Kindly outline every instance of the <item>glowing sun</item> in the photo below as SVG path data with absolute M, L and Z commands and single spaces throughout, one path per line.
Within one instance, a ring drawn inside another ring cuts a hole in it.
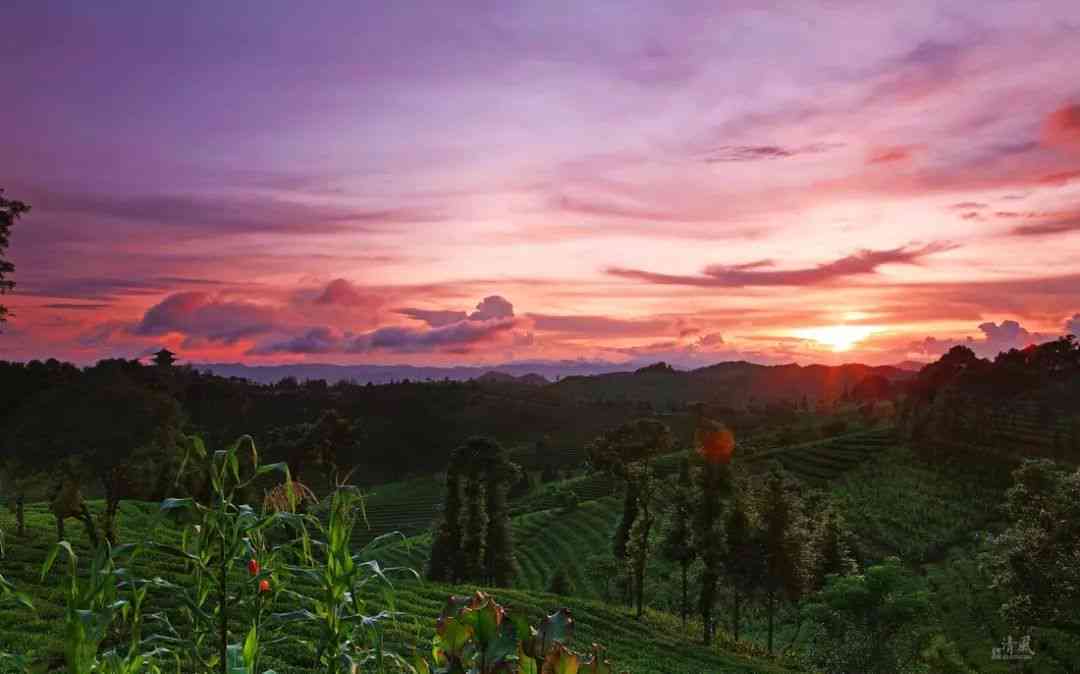
M 830 325 L 796 330 L 795 335 L 802 338 L 811 340 L 830 347 L 834 352 L 841 352 L 848 351 L 860 341 L 881 330 L 874 326 L 848 325 Z

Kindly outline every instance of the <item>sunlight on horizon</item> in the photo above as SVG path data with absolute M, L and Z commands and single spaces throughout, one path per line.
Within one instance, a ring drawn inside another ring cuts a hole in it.
M 876 333 L 881 332 L 881 328 L 876 326 L 848 325 L 831 325 L 795 330 L 794 334 L 798 337 L 811 340 L 830 347 L 835 352 L 845 352 L 850 350 L 857 344 L 868 337 Z

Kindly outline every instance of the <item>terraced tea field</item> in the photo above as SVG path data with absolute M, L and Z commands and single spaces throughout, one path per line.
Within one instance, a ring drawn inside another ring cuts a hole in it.
M 924 465 L 906 448 L 898 447 L 886 451 L 878 461 L 866 463 L 849 472 L 833 484 L 832 492 L 843 511 L 848 522 L 860 539 L 868 544 L 866 552 L 873 557 L 895 554 L 910 562 L 925 562 L 941 555 L 952 545 L 970 542 L 995 516 L 995 509 L 1002 497 L 1002 490 L 972 474 L 966 479 L 960 475 L 949 475 L 942 470 Z
M 809 484 L 820 486 L 838 478 L 844 473 L 877 456 L 885 449 L 896 444 L 890 428 L 844 435 L 813 442 L 761 451 L 750 456 L 747 462 L 760 466 L 769 461 L 778 461 L 787 470 Z
M 565 567 L 576 588 L 575 596 L 590 598 L 601 598 L 603 593 L 596 580 L 587 574 L 587 560 L 591 555 L 608 553 L 621 505 L 616 498 L 609 497 L 581 503 L 574 511 L 564 513 L 557 509 L 544 510 L 514 517 L 512 523 L 516 555 L 521 571 L 514 587 L 528 590 L 545 591 L 555 570 Z M 431 534 L 423 534 L 400 542 L 389 542 L 374 549 L 370 555 L 388 565 L 407 566 L 421 570 L 425 567 L 429 554 L 431 542 Z
M 399 531 L 406 536 L 411 536 L 431 529 L 433 523 L 438 518 L 443 502 L 443 481 L 434 475 L 413 480 L 380 485 L 370 489 L 365 499 L 366 527 L 362 524 L 357 528 L 354 541 L 361 546 L 378 536 L 390 532 Z
M 585 599 L 562 597 L 524 589 L 504 590 L 494 590 L 499 601 L 525 612 L 535 621 L 546 612 L 565 605 L 572 610 L 577 627 L 572 646 L 584 650 L 594 641 L 604 644 L 617 668 L 636 674 L 667 672 L 674 674 L 699 674 L 703 672 L 775 672 L 788 671 L 773 662 L 701 647 L 681 629 L 677 619 L 664 613 L 649 611 L 641 622 L 633 619 L 630 609 Z M 0 607 L 0 650 L 49 657 L 52 672 L 62 668 L 63 628 L 62 568 L 54 569 L 43 582 L 40 578 L 41 563 L 55 539 L 53 520 L 42 504 L 31 504 L 27 510 L 28 538 L 8 537 L 2 573 L 34 599 L 35 613 L 13 607 Z M 428 651 L 436 619 L 448 595 L 474 592 L 473 587 L 411 582 L 397 584 L 390 600 L 377 588 L 365 598 L 369 614 L 389 607 L 405 615 L 387 629 L 387 644 L 407 653 L 413 650 Z M 176 541 L 178 532 L 158 517 L 156 504 L 124 503 L 121 507 L 121 536 L 127 540 Z M 141 577 L 160 576 L 180 585 L 189 582 L 179 561 L 148 550 L 129 568 Z M 528 518 L 520 525 L 520 532 L 538 535 L 535 545 L 524 545 L 522 554 L 527 577 L 538 583 L 543 574 L 535 572 L 547 541 L 539 536 L 545 529 L 558 527 L 558 522 L 541 518 L 539 512 L 535 518 Z M 272 646 L 264 664 L 283 674 L 306 674 L 308 657 L 301 648 Z M 160 592 L 150 598 L 152 609 L 169 615 L 179 624 L 177 610 L 179 599 L 174 593 Z M 83 530 L 71 522 L 68 528 L 69 538 L 85 562 L 89 550 Z M 596 524 L 609 516 L 599 505 L 594 513 L 586 507 L 582 519 Z M 283 593 L 275 593 L 276 611 L 295 609 Z M 0 527 L 10 533 L 14 524 L 9 512 L 0 513 Z M 282 577 L 285 587 L 306 589 L 303 579 Z M 579 537 L 572 545 L 587 548 L 594 543 Z M 17 674 L 10 666 L 0 663 L 0 674 Z M 293 637 L 311 636 L 303 628 L 298 628 Z M 562 556 L 576 552 L 571 547 L 557 551 Z M 93 512 L 101 511 L 100 501 L 91 503 Z

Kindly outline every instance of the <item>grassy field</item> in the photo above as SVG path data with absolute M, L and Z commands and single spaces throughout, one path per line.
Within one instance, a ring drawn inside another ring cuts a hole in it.
M 500 601 L 526 612 L 536 621 L 545 612 L 564 605 L 572 609 L 577 625 L 575 646 L 583 648 L 595 641 L 608 646 L 610 659 L 621 669 L 636 673 L 659 672 L 698 674 L 702 672 L 772 672 L 785 670 L 771 661 L 704 648 L 688 638 L 672 615 L 650 611 L 643 622 L 634 621 L 629 609 L 589 599 L 557 597 L 535 589 L 546 583 L 541 565 L 545 555 L 570 555 L 578 545 L 589 549 L 591 541 L 579 538 L 558 551 L 539 538 L 535 545 L 522 545 L 525 588 L 491 590 Z M 41 503 L 27 506 L 27 538 L 13 536 L 14 518 L 5 510 L 0 518 L 0 525 L 7 533 L 6 557 L 2 561 L 4 575 L 32 597 L 36 609 L 34 613 L 15 607 L 0 608 L 0 650 L 47 657 L 55 671 L 61 669 L 63 599 L 60 588 L 63 571 L 56 567 L 43 582 L 40 578 L 41 563 L 55 540 L 54 520 Z M 389 606 L 410 616 L 388 629 L 388 640 L 406 652 L 414 648 L 427 652 L 438 614 L 450 594 L 472 593 L 476 588 L 412 582 L 397 584 L 392 603 L 375 594 L 369 597 L 371 612 Z M 175 541 L 179 533 L 158 517 L 155 504 L 123 503 L 121 510 L 121 537 L 128 541 Z M 146 551 L 132 566 L 133 573 L 145 577 L 160 576 L 177 583 L 185 583 L 184 568 L 173 558 Z M 297 648 L 272 647 L 266 664 L 283 674 L 305 672 L 306 656 Z M 524 517 L 517 529 L 524 534 L 554 531 L 557 523 L 547 511 Z M 611 500 L 585 504 L 575 521 L 597 524 L 608 518 Z M 80 525 L 69 520 L 67 533 L 77 552 L 84 556 L 89 554 L 88 542 Z M 152 609 L 175 613 L 177 599 L 164 592 L 151 598 Z M 417 546 L 397 557 L 383 559 L 388 564 L 422 561 Z M 303 582 L 286 580 L 286 584 L 302 588 Z M 91 509 L 100 512 L 101 502 L 92 502 Z M 0 665 L 2 674 L 16 671 Z M 571 527 L 566 525 L 562 534 L 569 536 Z M 576 527 L 587 532 L 591 527 Z

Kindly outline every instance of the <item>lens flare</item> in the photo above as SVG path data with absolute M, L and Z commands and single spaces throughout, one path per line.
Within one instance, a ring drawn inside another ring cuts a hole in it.
M 735 443 L 734 435 L 728 428 L 717 430 L 701 432 L 699 451 L 707 462 L 725 464 L 730 463 Z

